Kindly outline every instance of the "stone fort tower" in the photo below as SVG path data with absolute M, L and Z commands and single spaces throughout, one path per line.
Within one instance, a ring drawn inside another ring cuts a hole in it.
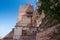
M 40 30 L 39 25 L 42 23 L 42 20 L 45 16 L 44 16 L 44 12 L 42 12 L 42 14 L 40 15 L 38 13 L 37 10 L 38 8 L 34 11 L 33 6 L 30 3 L 26 4 L 26 6 L 20 6 L 20 8 L 19 7 L 18 18 L 17 18 L 17 22 L 16 22 L 15 28 L 14 27 L 12 31 L 8 33 L 3 39 L 3 40 L 36 40 L 39 39 L 38 37 L 39 37 L 39 35 L 37 35 L 37 32 Z M 41 4 L 37 3 L 37 6 L 39 6 Z M 37 36 L 36 36 L 37 35 Z
M 15 40 L 19 40 L 22 35 L 27 35 L 27 32 L 29 32 L 29 27 L 32 26 L 32 16 L 34 11 L 33 6 L 29 3 L 27 4 L 25 5 L 27 6 L 20 6 L 19 13 L 18 12 L 18 17 L 17 21 L 16 26 L 14 29 L 14 34 L 13 39 Z

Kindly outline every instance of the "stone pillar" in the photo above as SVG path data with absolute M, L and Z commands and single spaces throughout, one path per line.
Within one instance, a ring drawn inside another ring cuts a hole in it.
M 13 40 L 16 40 L 14 39 L 18 40 L 19 40 L 19 39 L 22 34 L 22 27 L 17 27 L 14 29 L 14 33 Z

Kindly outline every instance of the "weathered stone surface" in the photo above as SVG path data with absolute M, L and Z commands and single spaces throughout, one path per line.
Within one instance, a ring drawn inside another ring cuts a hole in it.
M 36 36 L 21 36 L 20 40 L 36 40 Z
M 56 27 L 54 26 L 52 27 L 47 29 L 38 33 L 37 32 L 36 39 L 37 40 L 46 40 L 50 39 L 50 38 L 53 34 L 54 31 Z
M 55 35 L 51 40 L 60 40 L 60 33 L 59 35 Z

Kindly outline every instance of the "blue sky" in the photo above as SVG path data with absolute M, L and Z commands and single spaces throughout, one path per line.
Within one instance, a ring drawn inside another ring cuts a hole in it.
M 12 30 L 12 27 L 13 29 L 16 23 L 18 12 L 20 5 L 26 5 L 27 2 L 28 4 L 28 2 L 32 4 L 34 6 L 34 10 L 36 8 L 36 4 L 37 0 L 0 0 L 0 37 L 3 37 L 7 34 Z

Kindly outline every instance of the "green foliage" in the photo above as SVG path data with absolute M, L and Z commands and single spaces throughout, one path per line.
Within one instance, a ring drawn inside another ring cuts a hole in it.
M 38 12 L 40 14 L 41 14 L 43 9 L 44 11 L 47 17 L 48 16 L 49 16 L 54 19 L 59 21 L 60 23 L 60 5 L 58 1 L 59 0 L 39 0 L 40 3 L 41 1 L 41 6 L 39 7 Z

